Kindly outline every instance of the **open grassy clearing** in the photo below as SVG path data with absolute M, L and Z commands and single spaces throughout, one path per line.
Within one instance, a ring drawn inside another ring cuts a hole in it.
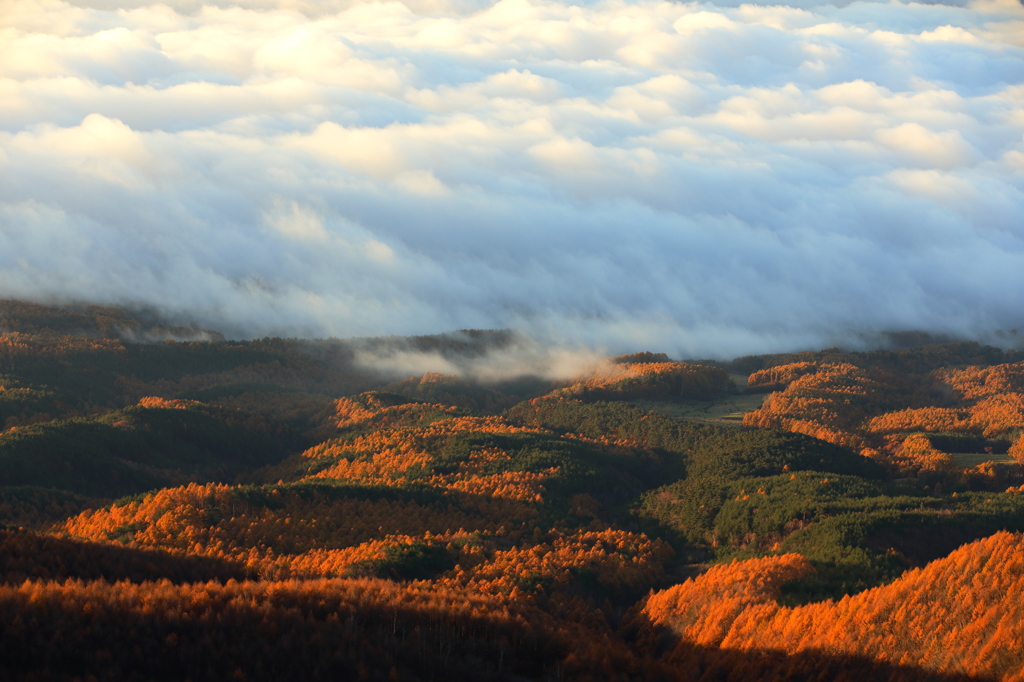
M 740 426 L 745 414 L 759 408 L 767 395 L 763 393 L 747 394 L 740 393 L 709 401 L 696 401 L 674 402 L 646 400 L 636 400 L 632 401 L 636 406 L 673 418 L 725 425 Z M 746 389 L 747 375 L 729 374 L 740 390 Z
M 972 467 L 986 462 L 1015 464 L 1017 461 L 1005 453 L 1000 454 L 986 453 L 950 453 L 958 466 L 965 467 Z

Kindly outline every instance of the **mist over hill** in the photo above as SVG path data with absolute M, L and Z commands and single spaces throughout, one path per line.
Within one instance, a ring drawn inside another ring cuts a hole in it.
M 519 681 L 749 682 L 769 679 L 907 682 L 1024 681 L 1024 108 L 1024 0 L 716 0 L 4 0 L 0 5 L 0 679 Z
M 228 339 L 200 327 L 169 323 L 153 310 L 85 305 L 57 307 L 3 299 L 0 311 L 0 675 L 4 679 L 169 679 L 573 680 L 814 679 L 959 682 L 1020 678 L 1024 541 L 1024 352 L 916 333 L 880 335 L 876 350 L 830 349 L 681 362 L 662 350 L 640 350 L 611 357 L 549 345 L 511 330 L 466 330 L 408 337 Z

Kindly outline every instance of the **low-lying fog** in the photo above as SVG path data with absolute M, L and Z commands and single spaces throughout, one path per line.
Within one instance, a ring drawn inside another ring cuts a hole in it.
M 860 341 L 856 333 L 911 329 L 1013 343 L 992 333 L 1021 327 L 1024 314 L 1024 7 L 1016 0 L 939 3 L 798 1 L 790 5 L 720 3 L 421 0 L 383 2 L 223 1 L 7 0 L 0 20 L 0 297 L 138 304 L 235 336 L 362 336 L 433 333 L 460 328 L 514 328 L 565 351 L 545 352 L 541 364 L 569 363 L 581 347 L 585 355 L 651 349 L 682 357 L 722 357 Z

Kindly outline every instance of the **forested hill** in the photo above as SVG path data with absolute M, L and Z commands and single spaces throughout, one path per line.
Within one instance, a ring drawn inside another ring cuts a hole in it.
M 387 360 L 414 353 L 477 369 L 523 340 L 513 332 L 468 331 L 428 337 L 342 340 L 263 339 L 239 342 L 116 307 L 57 308 L 7 301 L 0 311 L 0 678 L 19 679 L 724 680 L 803 679 L 956 680 L 1024 679 L 1022 573 L 1024 544 L 1024 356 L 975 344 L 936 344 L 867 353 L 827 351 L 684 363 L 648 350 L 595 362 L 574 377 L 512 376 L 491 383 L 443 373 L 405 374 Z

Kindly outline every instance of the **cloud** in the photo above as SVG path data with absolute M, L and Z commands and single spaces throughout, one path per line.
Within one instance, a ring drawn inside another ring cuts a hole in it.
M 391 379 L 401 379 L 430 372 L 454 375 L 484 383 L 493 383 L 530 376 L 550 380 L 562 380 L 576 378 L 593 370 L 606 355 L 602 350 L 578 345 L 559 345 L 538 341 L 517 333 L 499 332 L 489 337 L 475 338 L 460 331 L 445 335 L 454 342 L 448 350 L 427 349 L 416 347 L 415 340 L 401 337 L 363 340 L 354 340 L 353 345 L 355 362 L 362 367 L 376 371 Z
M 1024 6 L 1014 0 L 936 3 L 795 1 L 787 5 L 606 0 L 574 4 L 561 0 L 409 0 L 405 2 L 229 0 L 8 0 L 0 27 L 0 296 L 143 304 L 236 336 L 364 336 L 435 333 L 460 328 L 518 328 L 559 347 L 620 352 L 650 349 L 693 358 L 813 347 L 880 331 L 916 329 L 981 339 L 1024 324 L 1024 45 Z

